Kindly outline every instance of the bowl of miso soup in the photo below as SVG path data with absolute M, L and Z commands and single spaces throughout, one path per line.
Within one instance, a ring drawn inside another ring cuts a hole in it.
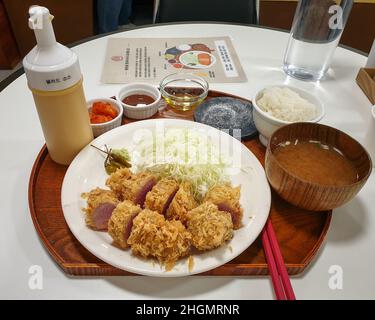
M 370 156 L 361 144 L 345 133 L 337 129 L 322 124 L 302 122 L 288 125 L 281 128 L 274 132 L 270 139 L 266 152 L 265 167 L 267 177 L 273 189 L 286 201 L 300 208 L 315 211 L 322 211 L 334 209 L 350 201 L 362 188 L 370 175 L 372 168 L 372 164 Z

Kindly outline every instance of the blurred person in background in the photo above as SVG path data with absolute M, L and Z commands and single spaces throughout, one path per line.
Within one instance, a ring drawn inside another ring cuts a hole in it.
M 129 24 L 129 18 L 131 14 L 132 8 L 132 0 L 97 0 L 97 15 L 98 29 L 99 33 L 105 33 L 118 30 L 118 27 L 124 25 Z

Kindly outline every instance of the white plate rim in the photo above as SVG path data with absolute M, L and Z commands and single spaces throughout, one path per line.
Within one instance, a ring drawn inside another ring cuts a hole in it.
M 64 177 L 61 192 L 61 201 L 64 217 L 70 230 L 79 242 L 91 253 L 103 261 L 117 268 L 137 274 L 160 277 L 182 277 L 202 273 L 218 267 L 232 260 L 238 256 L 250 246 L 251 246 L 256 239 L 260 234 L 268 218 L 271 205 L 271 191 L 263 167 L 255 156 L 248 148 L 238 141 L 242 146 L 242 152 L 246 152 L 252 159 L 255 166 L 257 166 L 256 170 L 262 180 L 262 185 L 264 200 L 262 205 L 263 212 L 257 213 L 258 219 L 257 224 L 252 226 L 252 232 L 247 245 L 243 250 L 238 250 L 235 254 L 231 254 L 229 259 L 225 259 L 219 264 L 215 266 L 210 266 L 199 268 L 195 268 L 191 271 L 186 270 L 170 271 L 167 272 L 161 269 L 156 269 L 151 271 L 129 266 L 124 267 L 123 265 L 116 262 L 99 252 L 83 239 L 78 229 L 69 218 L 69 214 L 68 210 L 72 205 L 66 186 L 69 181 L 70 173 L 79 162 L 81 155 L 91 146 L 87 146 L 77 155 L 68 168 Z M 140 126 L 143 124 L 152 122 L 155 123 L 159 122 L 168 123 L 173 127 L 199 127 L 214 130 L 218 130 L 210 126 L 192 121 L 176 119 L 150 119 L 135 122 L 121 126 L 105 133 L 91 142 L 91 144 L 108 138 L 113 134 L 123 130 L 128 130 L 125 128 Z M 236 140 L 227 133 L 222 133 L 232 139 Z M 85 226 L 88 231 L 95 233 L 95 231 L 91 230 Z

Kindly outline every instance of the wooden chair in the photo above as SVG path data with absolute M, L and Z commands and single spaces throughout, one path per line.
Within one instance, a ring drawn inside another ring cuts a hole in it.
M 184 21 L 210 21 L 229 22 L 249 24 L 257 24 L 257 0 L 159 0 L 155 0 L 155 23 L 160 23 Z

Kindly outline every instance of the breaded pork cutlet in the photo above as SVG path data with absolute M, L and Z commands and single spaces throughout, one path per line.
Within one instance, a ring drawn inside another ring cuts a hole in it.
M 198 205 L 193 196 L 192 190 L 191 183 L 187 182 L 183 182 L 180 186 L 169 207 L 166 213 L 166 218 L 170 220 L 174 219 L 180 221 L 186 225 L 187 219 L 187 213 Z
M 91 228 L 95 230 L 107 230 L 107 225 L 108 221 L 117 205 L 120 202 L 117 198 L 115 193 L 109 190 L 105 190 L 100 188 L 95 188 L 89 192 L 82 194 L 82 198 L 86 199 L 87 203 L 87 207 L 83 210 L 85 213 L 85 220 L 87 225 Z
M 145 199 L 146 195 L 153 187 L 157 182 L 156 176 L 146 172 L 140 172 L 136 174 L 132 174 L 130 170 L 126 168 L 123 168 L 116 171 L 107 179 L 106 184 L 108 186 L 116 193 L 121 200 L 127 200 L 131 201 L 136 204 L 143 206 Z
M 191 236 L 180 221 L 169 221 L 165 220 L 164 216 L 156 212 L 148 209 L 144 209 L 134 218 L 132 230 L 128 242 L 131 247 L 133 254 L 146 258 L 149 257 L 153 257 L 166 266 L 166 270 L 170 270 L 179 258 L 189 255 L 191 244 Z
M 124 181 L 125 181 L 129 179 L 133 176 L 132 172 L 127 168 L 120 168 L 110 175 L 106 181 L 106 185 L 119 197 L 117 198 L 122 198 L 122 194 L 124 186 Z
M 219 210 L 229 212 L 231 215 L 234 229 L 239 229 L 242 225 L 243 210 L 239 202 L 240 198 L 240 187 L 233 188 L 229 183 L 226 184 L 216 185 L 209 190 L 206 195 L 203 201 L 206 202 L 211 202 L 216 205 L 217 205 Z
M 125 200 L 117 205 L 117 207 L 113 210 L 112 215 L 108 223 L 108 232 L 117 246 L 123 249 L 125 249 L 129 246 L 127 242 L 131 232 L 133 224 L 133 220 L 138 214 L 142 210 L 139 205 L 134 205 L 130 200 Z
M 179 188 L 178 184 L 175 180 L 168 178 L 164 178 L 159 181 L 146 196 L 145 204 L 145 208 L 155 211 L 159 212 L 159 213 L 164 215 Z
M 233 237 L 233 224 L 229 212 L 219 211 L 217 206 L 209 202 L 206 202 L 190 211 L 187 216 L 188 217 L 187 228 L 192 237 L 192 245 L 199 250 L 209 250 L 220 246 Z
M 158 182 L 155 176 L 149 173 L 145 172 L 141 172 L 134 175 L 129 179 L 124 182 L 124 186 L 122 194 L 124 200 L 129 200 L 136 204 L 140 205 L 143 208 L 146 196 L 155 185 Z

